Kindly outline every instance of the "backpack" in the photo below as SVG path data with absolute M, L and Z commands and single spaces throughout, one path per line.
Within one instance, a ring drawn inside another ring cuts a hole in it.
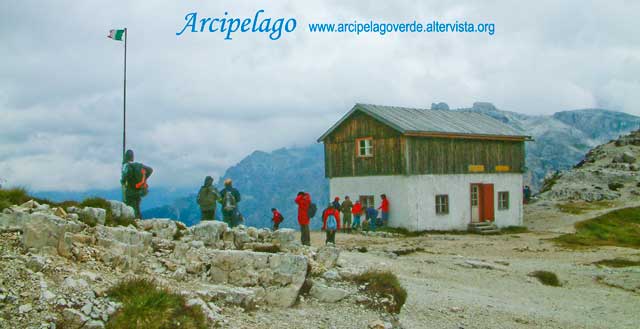
M 235 210 L 236 208 L 236 200 L 231 191 L 226 191 L 224 195 L 223 202 L 223 210 L 227 212 L 231 212 Z
M 141 196 L 145 196 L 148 192 L 148 185 L 146 181 L 147 177 L 145 166 L 140 163 L 128 163 L 129 177 L 127 183 L 128 187 L 134 189 L 139 192 Z
M 308 210 L 308 217 L 310 218 L 314 217 L 317 211 L 317 207 L 315 203 L 310 203 Z
M 197 198 L 197 202 L 201 207 L 204 206 L 206 207 L 215 205 L 216 201 L 218 198 L 218 191 L 213 186 L 205 188 L 205 187 L 201 188 L 198 194 Z
M 326 229 L 329 231 L 337 230 L 337 222 L 335 216 L 331 214 L 332 215 L 328 215 L 326 222 Z

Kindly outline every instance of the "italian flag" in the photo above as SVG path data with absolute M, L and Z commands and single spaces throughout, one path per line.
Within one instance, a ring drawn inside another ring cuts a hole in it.
M 125 30 L 123 29 L 111 29 L 109 33 L 108 37 L 114 40 L 122 41 L 123 39 L 124 34 Z

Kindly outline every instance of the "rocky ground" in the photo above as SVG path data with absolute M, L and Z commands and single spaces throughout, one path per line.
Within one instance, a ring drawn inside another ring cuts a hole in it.
M 631 200 L 640 198 L 640 148 L 640 130 L 639 130 L 594 148 L 587 153 L 584 159 L 571 170 L 547 177 L 543 191 L 538 197 L 543 200 L 566 201 L 580 200 L 585 201 L 618 200 Z

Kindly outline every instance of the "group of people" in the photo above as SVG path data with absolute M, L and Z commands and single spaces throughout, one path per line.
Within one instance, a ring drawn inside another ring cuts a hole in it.
M 338 231 L 350 233 L 353 229 L 357 230 L 362 229 L 375 231 L 378 226 L 387 225 L 389 218 L 389 201 L 386 195 L 382 193 L 380 206 L 376 208 L 372 205 L 365 206 L 358 200 L 353 203 L 349 196 L 345 196 L 344 201 L 340 202 L 340 198 L 336 197 L 322 212 L 322 230 L 326 232 L 326 244 L 331 243 L 335 244 L 335 236 Z M 240 192 L 234 187 L 231 179 L 225 179 L 223 189 L 219 191 L 213 184 L 214 180 L 208 175 L 198 193 L 197 202 L 201 210 L 201 221 L 215 220 L 217 206 L 220 202 L 223 220 L 232 228 L 243 223 L 243 217 L 239 211 L 238 204 L 241 200 Z M 125 203 L 133 208 L 137 218 L 141 218 L 140 205 L 141 200 L 148 192 L 147 180 L 153 172 L 152 168 L 134 161 L 134 154 L 131 149 L 125 152 L 122 170 L 121 183 L 123 187 Z M 301 241 L 303 245 L 310 245 L 310 221 L 316 215 L 317 207 L 312 201 L 309 193 L 300 190 L 294 200 L 298 207 L 298 221 L 301 233 Z M 277 230 L 284 219 L 283 215 L 275 208 L 271 208 L 272 213 L 273 231 Z
M 349 196 L 345 196 L 345 200 L 341 203 L 338 196 L 322 211 L 322 230 L 326 232 L 326 237 L 325 244 L 331 243 L 335 245 L 335 240 L 336 232 L 350 233 L 352 229 L 366 229 L 375 231 L 377 226 L 387 226 L 389 218 L 389 211 L 390 205 L 386 195 L 382 193 L 381 198 L 381 205 L 376 209 L 372 204 L 365 208 L 360 201 L 352 202 Z M 311 197 L 308 192 L 300 191 L 297 195 L 295 202 L 298 206 L 298 222 L 300 226 L 301 236 L 301 243 L 304 245 L 310 245 L 310 233 L 309 229 L 310 219 L 315 216 L 316 206 L 311 201 Z M 281 214 L 276 209 L 272 209 L 274 225 L 274 229 L 276 229 L 276 221 L 281 219 Z M 364 215 L 364 221 L 360 221 Z M 276 218 L 278 214 L 280 218 Z

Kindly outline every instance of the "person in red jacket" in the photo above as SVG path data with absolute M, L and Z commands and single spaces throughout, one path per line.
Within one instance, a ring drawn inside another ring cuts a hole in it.
M 389 219 L 389 202 L 386 196 L 386 194 L 382 194 L 381 197 L 382 201 L 380 207 L 377 209 L 381 210 L 381 213 L 382 225 L 386 227 Z
M 272 208 L 271 210 L 273 215 L 272 219 L 273 225 L 273 230 L 275 231 L 279 229 L 279 225 L 284 219 L 284 218 L 280 212 L 275 208 Z
M 323 216 L 323 230 L 326 230 L 326 225 L 327 217 L 331 214 L 336 218 L 337 226 L 337 230 L 339 231 L 341 227 L 340 215 L 340 211 L 339 210 L 334 208 L 333 204 L 329 204 L 329 207 L 324 211 Z
M 300 226 L 301 234 L 301 243 L 304 245 L 310 246 L 310 236 L 309 225 L 310 221 L 308 212 L 311 202 L 311 198 L 309 194 L 303 191 L 299 191 L 297 195 L 295 202 L 298 206 L 298 222 Z
M 356 201 L 351 210 L 351 211 L 353 215 L 354 219 L 352 227 L 354 229 L 359 229 L 360 225 L 361 217 L 363 209 L 361 204 L 360 201 Z

